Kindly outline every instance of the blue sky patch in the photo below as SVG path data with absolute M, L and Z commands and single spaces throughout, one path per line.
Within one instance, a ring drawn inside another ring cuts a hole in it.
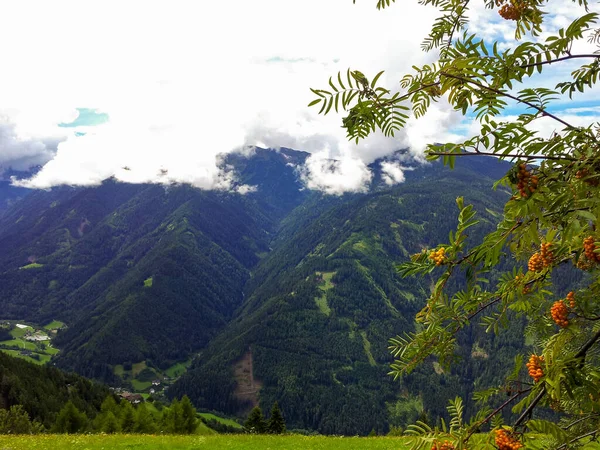
M 72 128 L 82 126 L 95 126 L 103 124 L 108 122 L 109 118 L 108 114 L 100 112 L 96 109 L 88 108 L 77 108 L 79 114 L 77 118 L 73 121 L 69 123 L 62 123 L 58 124 L 59 127 L 68 128 Z

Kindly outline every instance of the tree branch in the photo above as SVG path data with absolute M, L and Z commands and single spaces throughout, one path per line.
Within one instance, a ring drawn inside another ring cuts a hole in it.
M 578 128 L 570 124 L 551 113 L 548 112 L 544 109 L 534 104 L 519 98 L 510 94 L 488 86 L 471 79 L 455 75 L 449 74 L 445 72 L 440 72 L 440 75 L 443 76 L 461 81 L 472 84 L 478 87 L 505 97 L 509 98 L 518 102 L 524 104 L 553 119 L 564 125 L 566 127 L 570 129 L 576 130 L 580 128 Z
M 475 152 L 465 152 L 461 153 L 443 152 L 428 152 L 429 155 L 442 156 L 473 156 L 477 155 L 513 158 L 529 159 L 556 160 L 577 161 L 577 159 L 575 158 L 563 156 L 539 156 L 518 154 L 514 154 L 504 155 L 492 152 L 486 152 L 479 151 Z
M 589 432 L 582 435 L 578 436 L 567 443 L 563 444 L 557 448 L 557 450 L 561 450 L 567 447 L 568 445 L 590 436 L 594 436 L 600 432 L 600 430 L 594 430 Z
M 552 60 L 529 64 L 518 66 L 521 68 L 535 67 L 554 63 L 572 59 L 587 58 L 593 58 L 597 59 L 600 58 L 600 55 L 596 54 L 581 54 L 579 55 L 570 55 Z
M 527 420 L 528 415 L 530 415 L 533 410 L 546 394 L 546 390 L 543 386 L 538 394 L 527 408 L 521 415 L 514 424 L 514 428 L 520 425 Z M 585 356 L 587 352 L 600 338 L 600 331 L 599 331 L 591 337 L 575 355 L 574 358 L 581 358 Z
M 471 429 L 463 442 L 467 442 L 470 438 L 477 430 L 481 426 L 485 424 L 491 420 L 494 416 L 500 412 L 507 406 L 520 396 L 532 390 L 529 388 L 522 391 L 516 393 L 502 404 L 498 407 L 484 419 Z

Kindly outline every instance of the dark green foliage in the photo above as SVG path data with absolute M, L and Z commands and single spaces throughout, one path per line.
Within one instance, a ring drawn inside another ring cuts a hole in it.
M 174 434 L 191 434 L 195 432 L 198 424 L 196 417 L 196 411 L 187 396 L 184 396 L 179 402 L 176 398 L 171 404 L 170 407 L 166 408 L 162 411 L 162 414 L 160 426 L 162 431 Z
M 255 434 L 262 434 L 266 432 L 267 426 L 261 409 L 258 405 L 251 410 L 251 411 L 244 425 L 245 429 L 250 433 Z
M 107 387 L 94 383 L 75 374 L 67 374 L 53 367 L 36 365 L 0 352 L 0 409 L 7 409 L 14 405 L 21 405 L 28 414 L 32 421 L 38 421 L 48 428 L 53 425 L 60 410 L 70 401 L 78 409 L 91 418 L 95 417 L 104 398 L 110 393 Z
M 221 422 L 215 419 L 207 419 L 202 416 L 201 421 L 210 428 L 214 430 L 220 434 L 236 434 L 240 433 L 240 428 L 228 425 Z
M 272 407 L 271 411 L 270 416 L 267 423 L 267 432 L 270 434 L 281 434 L 285 432 L 286 428 L 285 421 L 280 410 L 277 402 L 275 402 Z
M 7 341 L 12 340 L 14 339 L 12 335 L 10 333 L 10 329 L 0 327 L 0 342 L 3 341 Z
M 7 409 L 0 409 L 0 434 L 34 434 L 42 431 L 41 423 L 36 422 L 32 423 L 27 413 L 21 405 L 14 405 Z
M 132 405 L 126 400 L 122 400 L 120 409 L 121 409 L 119 418 L 120 426 L 120 430 L 125 433 L 131 433 L 134 431 L 136 423 L 136 416 L 135 411 Z
M 111 410 L 105 416 L 102 422 L 102 426 L 100 430 L 104 433 L 111 434 L 116 433 L 120 431 L 119 422 L 117 418 Z
M 66 433 L 71 434 L 83 431 L 87 423 L 87 418 L 85 413 L 79 411 L 73 403 L 69 400 L 60 411 L 52 428 L 52 431 L 56 433 Z
M 181 400 L 180 404 L 181 410 L 181 425 L 180 429 L 182 434 L 192 434 L 196 429 L 198 425 L 196 415 L 197 417 L 197 413 L 190 400 L 186 395 Z
M 155 419 L 148 409 L 145 404 L 140 404 L 136 409 L 135 423 L 134 430 L 135 433 L 148 434 L 156 432 L 156 426 Z

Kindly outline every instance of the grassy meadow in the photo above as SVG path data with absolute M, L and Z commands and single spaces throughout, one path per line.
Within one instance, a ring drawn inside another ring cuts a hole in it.
M 324 450 L 371 450 L 403 450 L 409 448 L 406 438 L 390 437 L 372 437 L 368 438 L 352 437 L 334 437 L 290 435 L 282 436 L 250 435 L 175 436 L 167 435 L 49 435 L 17 436 L 0 435 L 0 450 L 53 450 L 57 449 L 88 450 L 128 449 L 169 450 L 197 449 L 208 450 L 234 449 L 239 450 L 255 449 L 274 450 L 280 449 L 301 450 L 317 449 Z

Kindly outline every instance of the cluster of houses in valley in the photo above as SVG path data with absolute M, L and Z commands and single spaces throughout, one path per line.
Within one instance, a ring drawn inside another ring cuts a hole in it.
M 130 392 L 124 388 L 118 387 L 109 389 L 113 392 L 121 398 L 126 400 L 133 404 L 137 404 L 145 401 L 143 394 L 139 393 L 134 393 Z M 152 396 L 162 396 L 168 388 L 168 385 L 165 385 L 165 383 L 169 383 L 176 380 L 168 377 L 164 377 L 163 379 L 157 379 L 153 380 L 150 388 L 147 393 Z

